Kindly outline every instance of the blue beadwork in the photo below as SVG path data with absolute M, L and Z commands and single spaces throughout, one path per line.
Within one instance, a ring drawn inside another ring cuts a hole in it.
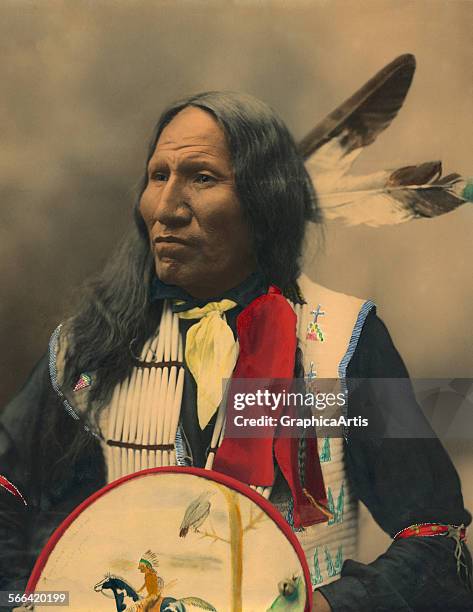
M 343 522 L 344 506 L 344 499 L 345 495 L 344 490 L 344 484 L 342 483 L 337 500 L 337 505 L 335 506 L 333 495 L 331 487 L 328 487 L 327 496 L 328 502 L 327 506 L 330 511 L 333 515 L 333 518 L 328 521 L 328 525 L 337 524 Z
M 340 574 L 342 569 L 343 561 L 343 547 L 344 546 L 340 545 L 337 550 L 336 556 L 334 561 L 329 550 L 327 546 L 324 547 L 327 572 L 329 577 L 333 577 Z
M 318 547 L 316 547 L 314 553 L 313 560 L 314 566 L 314 570 L 310 572 L 311 582 L 314 587 L 323 582 L 323 577 L 320 568 L 319 560 L 318 555 Z
M 49 342 L 49 371 L 51 383 L 52 386 L 69 415 L 76 420 L 81 419 L 75 411 L 65 396 L 60 387 L 58 381 L 56 360 L 57 356 L 58 345 L 62 324 L 60 324 L 54 331 Z M 101 438 L 95 432 L 91 431 L 89 427 L 84 423 L 84 429 L 96 437 Z
M 181 427 L 179 426 L 176 432 L 175 441 L 175 447 L 176 459 L 177 465 L 182 466 L 190 466 L 191 464 L 186 453 L 184 440 L 181 431 Z
M 339 365 L 339 376 L 342 390 L 348 397 L 348 390 L 346 382 L 346 371 L 349 363 L 354 353 L 360 337 L 363 326 L 368 315 L 371 310 L 377 306 L 371 300 L 367 300 L 362 306 L 358 315 L 348 346 L 347 350 Z M 344 437 L 347 442 L 348 439 L 348 428 L 344 427 Z M 343 415 L 347 417 L 347 402 L 343 409 Z
M 322 449 L 320 455 L 320 462 L 329 462 L 331 461 L 331 457 L 330 438 L 325 436 Z

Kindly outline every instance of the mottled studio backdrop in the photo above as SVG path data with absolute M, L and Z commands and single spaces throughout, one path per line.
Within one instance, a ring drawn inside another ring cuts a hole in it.
M 400 53 L 413 52 L 419 62 L 413 86 L 397 119 L 360 158 L 355 169 L 364 172 L 441 158 L 445 170 L 473 175 L 473 47 L 472 43 L 473 1 L 431 0 L 202 1 L 49 1 L 0 0 L 0 271 L 2 284 L 0 390 L 2 404 L 15 392 L 45 349 L 51 331 L 71 307 L 74 291 L 102 264 L 128 227 L 135 185 L 142 170 L 146 143 L 153 125 L 164 104 L 187 93 L 208 89 L 237 89 L 252 93 L 270 103 L 283 117 L 298 139 L 381 67 Z M 473 204 L 437 219 L 378 229 L 362 227 L 348 229 L 334 222 L 327 226 L 325 252 L 319 255 L 315 277 L 330 288 L 374 299 L 414 377 L 473 376 L 472 323 Z M 462 476 L 469 507 L 473 509 L 473 442 L 448 445 Z M 364 554 L 368 557 L 382 544 L 381 537 Z

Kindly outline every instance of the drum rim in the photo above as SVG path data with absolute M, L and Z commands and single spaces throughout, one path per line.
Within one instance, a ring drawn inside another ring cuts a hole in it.
M 232 477 L 217 471 L 194 467 L 174 466 L 150 468 L 129 474 L 109 483 L 88 497 L 75 508 L 60 524 L 51 535 L 42 550 L 34 565 L 25 590 L 27 594 L 33 593 L 48 559 L 57 544 L 70 525 L 74 522 L 83 511 L 108 492 L 127 481 L 148 476 L 155 473 L 164 473 L 187 474 L 202 477 L 222 484 L 246 496 L 259 506 L 273 521 L 294 547 L 304 574 L 306 589 L 306 612 L 312 610 L 313 595 L 308 564 L 302 546 L 291 528 L 273 504 L 251 488 L 246 484 Z

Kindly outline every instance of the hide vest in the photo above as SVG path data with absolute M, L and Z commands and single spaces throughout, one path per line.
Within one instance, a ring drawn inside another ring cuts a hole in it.
M 103 410 L 100 422 L 100 432 L 92 432 L 99 437 L 106 461 L 108 482 L 134 472 L 153 467 L 191 464 L 179 420 L 184 384 L 183 344 L 179 329 L 179 319 L 165 300 L 159 327 L 144 345 L 140 355 L 135 355 L 135 364 L 129 377 L 116 386 L 108 407 Z M 318 378 L 343 379 L 349 362 L 355 350 L 366 317 L 374 303 L 332 291 L 313 282 L 303 274 L 298 281 L 305 304 L 292 305 L 297 316 L 297 330 L 298 342 L 303 354 L 304 371 L 309 385 Z M 356 557 L 357 548 L 358 508 L 347 481 L 344 459 L 344 438 L 318 437 L 318 449 L 328 500 L 328 508 L 333 516 L 329 521 L 296 530 L 296 534 L 307 557 L 313 586 L 318 587 L 333 581 L 338 577 L 345 559 Z M 50 371 L 52 384 L 67 410 L 74 419 L 86 408 L 91 379 L 87 373 L 82 375 L 72 391 L 62 388 L 66 342 L 59 327 L 53 334 L 50 343 Z M 225 407 L 223 401 L 217 419 L 211 447 L 217 448 L 223 437 Z M 292 500 L 287 498 L 275 504 L 291 525 Z M 271 500 L 271 487 L 254 489 Z M 213 457 L 210 452 L 205 468 L 212 468 Z

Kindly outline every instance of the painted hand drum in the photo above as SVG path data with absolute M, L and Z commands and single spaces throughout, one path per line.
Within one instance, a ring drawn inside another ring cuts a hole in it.
M 28 584 L 28 591 L 69 591 L 68 611 L 127 612 L 189 612 L 216 611 L 223 612 L 310 611 L 312 600 L 309 571 L 302 549 L 287 523 L 268 501 L 240 482 L 216 472 L 191 468 L 155 468 L 122 478 L 101 489 L 78 507 L 53 534 L 36 563 Z

